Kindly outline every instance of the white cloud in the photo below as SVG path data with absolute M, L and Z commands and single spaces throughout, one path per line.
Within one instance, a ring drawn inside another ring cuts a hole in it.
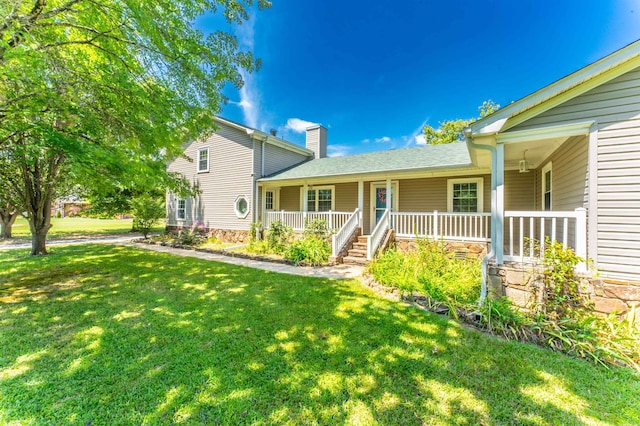
M 384 136 L 380 138 L 376 138 L 375 141 L 377 143 L 387 143 L 391 141 L 391 138 L 387 136 Z
M 293 131 L 297 133 L 301 133 L 305 132 L 307 128 L 313 126 L 318 125 L 318 123 L 307 121 L 297 118 L 289 118 L 286 123 L 285 129 Z
M 366 143 L 364 144 L 370 143 L 370 139 L 369 138 L 365 138 L 367 139 L 362 140 L 362 143 Z
M 351 147 L 350 147 L 346 145 L 339 145 L 335 144 L 337 145 L 328 145 L 327 148 L 327 153 L 329 157 L 336 157 L 348 155 L 350 153 Z
M 403 136 L 402 138 L 406 144 L 403 146 L 407 147 L 419 145 L 425 145 L 426 141 L 423 134 L 423 129 L 427 122 L 428 118 L 423 121 L 423 123 L 419 126 L 408 136 Z

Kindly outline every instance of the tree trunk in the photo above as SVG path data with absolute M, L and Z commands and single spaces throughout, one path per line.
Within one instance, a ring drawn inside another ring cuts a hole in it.
M 31 255 L 47 255 L 46 244 L 46 236 L 51 226 L 51 205 L 50 196 L 48 193 L 43 202 L 42 208 L 32 212 L 29 212 L 29 223 L 32 236 L 32 246 Z
M 31 255 L 47 255 L 46 244 L 46 240 L 47 230 L 41 230 L 36 233 L 32 233 L 32 246 Z
M 18 215 L 18 212 L 11 212 L 0 210 L 0 217 L 1 233 L 0 238 L 8 239 L 12 238 L 12 227 Z

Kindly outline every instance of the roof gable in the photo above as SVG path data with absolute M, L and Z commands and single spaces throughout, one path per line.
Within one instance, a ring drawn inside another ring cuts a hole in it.
M 505 131 L 518 125 L 555 107 L 614 79 L 640 66 L 640 40 L 639 40 L 565 77 L 560 79 L 521 99 L 472 124 L 471 128 L 474 134 L 490 134 Z

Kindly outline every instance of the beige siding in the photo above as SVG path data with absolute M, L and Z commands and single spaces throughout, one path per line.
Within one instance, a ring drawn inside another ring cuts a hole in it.
M 358 195 L 357 182 L 351 183 L 343 183 L 335 185 L 335 211 L 351 212 L 355 210 L 358 206 Z
M 535 188 L 536 174 L 534 170 L 529 173 L 521 173 L 512 170 L 505 171 L 504 182 L 505 182 L 504 195 L 505 210 L 534 210 L 536 193 Z M 485 205 L 485 211 L 490 211 L 489 205 Z M 487 202 L 490 203 L 490 197 Z
M 597 127 L 598 162 L 597 167 L 597 206 L 597 239 L 598 255 L 596 261 L 598 269 L 602 276 L 624 279 L 637 280 L 640 275 L 640 262 L 638 258 L 640 247 L 640 221 L 637 213 L 640 208 L 640 69 L 636 69 L 540 115 L 518 126 L 513 130 L 518 130 L 571 122 L 594 120 Z M 579 204 L 579 187 L 574 193 L 568 194 L 558 201 L 560 205 L 569 206 Z M 554 193 L 560 170 L 554 162 Z M 576 177 L 582 170 L 573 170 Z M 585 154 L 580 152 L 580 163 Z
M 291 186 L 289 187 L 282 187 L 280 190 L 280 194 L 279 207 L 281 210 L 292 211 L 301 211 L 300 204 L 301 200 L 300 196 L 301 186 Z
M 254 208 L 253 189 L 254 157 L 253 142 L 246 133 L 236 129 L 222 125 L 220 130 L 206 140 L 193 142 L 185 149 L 185 155 L 195 161 L 190 162 L 183 158 L 178 158 L 168 166 L 168 170 L 181 173 L 191 182 L 198 185 L 202 193 L 194 199 L 187 200 L 187 220 L 182 224 L 187 226 L 196 221 L 203 223 L 207 228 L 247 230 L 252 220 L 252 213 Z M 243 219 L 237 218 L 234 211 L 234 202 L 239 195 L 246 195 L 250 202 L 250 211 L 247 217 Z M 209 147 L 210 171 L 205 173 L 197 173 L 197 161 L 198 150 L 205 147 Z M 175 211 L 168 209 L 167 225 L 181 225 L 175 221 Z
M 311 158 L 279 147 L 270 144 L 266 144 L 265 151 L 264 176 L 267 176 L 301 163 Z M 256 169 L 256 175 L 259 175 L 261 171 L 261 159 L 258 155 L 257 160 L 258 171 Z M 256 143 L 257 148 L 262 143 Z

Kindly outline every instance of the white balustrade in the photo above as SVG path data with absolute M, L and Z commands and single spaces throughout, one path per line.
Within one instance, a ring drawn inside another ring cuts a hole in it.
M 336 257 L 348 242 L 350 238 L 356 230 L 360 225 L 360 211 L 356 208 L 355 210 L 344 224 L 336 233 L 332 235 L 332 256 Z
M 391 212 L 387 208 L 374 229 L 371 233 L 367 240 L 367 259 L 370 260 L 372 259 L 379 247 L 386 233 L 390 228 L 391 222 L 390 220 L 391 216 Z
M 416 213 L 400 212 L 391 212 L 391 226 L 399 237 L 411 238 L 415 237 L 441 239 L 473 241 L 488 241 L 490 238 L 490 227 L 491 217 L 490 213 L 444 213 L 436 211 L 432 212 L 420 212 Z
M 290 227 L 295 231 L 303 231 L 305 228 L 305 222 L 317 219 L 325 220 L 329 229 L 333 230 L 342 228 L 349 219 L 353 213 L 349 212 L 328 211 L 324 212 L 313 212 L 291 211 L 280 210 L 282 211 L 265 211 L 263 217 L 263 228 L 268 229 L 270 224 L 275 220 L 281 220 L 283 224 Z

